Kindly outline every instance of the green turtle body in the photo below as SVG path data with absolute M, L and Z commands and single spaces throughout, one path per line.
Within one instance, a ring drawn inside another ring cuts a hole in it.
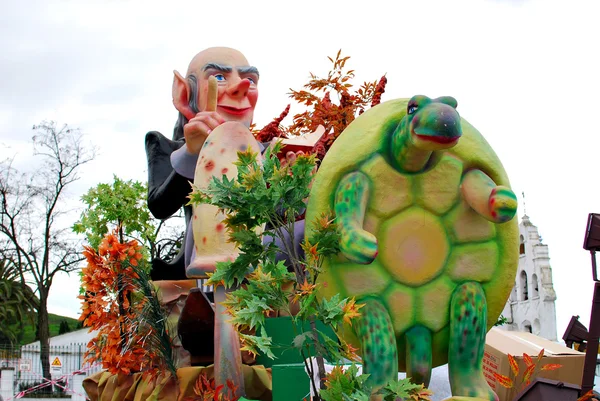
M 342 253 L 326 261 L 320 278 L 320 295 L 327 297 L 337 293 L 366 304 L 359 322 L 342 335 L 360 348 L 367 372 L 373 375 L 373 385 L 380 385 L 396 371 L 404 371 L 416 381 L 428 382 L 431 368 L 450 361 L 450 377 L 454 395 L 477 397 L 493 400 L 496 395 L 482 382 L 481 361 L 486 333 L 500 314 L 513 285 L 518 258 L 518 226 L 515 218 L 516 202 L 501 162 L 481 134 L 455 111 L 456 101 L 452 98 L 431 99 L 417 96 L 411 99 L 397 99 L 380 104 L 361 115 L 346 129 L 329 150 L 316 175 L 307 209 L 306 219 L 309 224 L 323 213 L 334 213 L 342 233 Z M 427 151 L 420 150 L 419 140 L 427 142 Z M 476 373 L 477 380 L 465 378 Z

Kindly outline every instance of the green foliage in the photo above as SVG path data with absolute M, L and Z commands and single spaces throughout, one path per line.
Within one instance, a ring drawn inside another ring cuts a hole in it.
M 67 321 L 66 320 L 62 320 L 60 323 L 59 328 L 59 335 L 67 333 L 71 331 L 71 329 Z
M 242 349 L 243 350 L 251 352 L 255 354 L 261 352 L 266 355 L 270 358 L 274 359 L 275 357 L 271 349 L 272 343 L 272 339 L 266 335 L 265 329 L 261 327 L 261 336 L 256 336 L 240 333 L 240 338 L 245 345 Z
M 125 181 L 115 176 L 112 184 L 102 183 L 91 189 L 82 197 L 82 201 L 88 206 L 82 214 L 80 220 L 74 224 L 73 229 L 76 233 L 85 234 L 91 247 L 97 249 L 104 235 L 120 226 L 120 234 L 132 239 L 142 239 L 142 243 L 149 241 L 152 242 L 156 241 L 156 232 L 157 224 L 151 216 L 146 204 L 147 188 L 145 184 L 133 180 Z
M 325 324 L 333 324 L 336 328 L 343 321 L 343 317 L 344 313 L 343 309 L 347 302 L 347 299 L 340 300 L 340 294 L 336 294 L 329 299 L 330 300 L 324 299 L 321 303 L 317 304 L 318 309 L 317 311 Z
M 411 383 L 409 377 L 401 380 L 392 380 L 376 393 L 382 395 L 384 401 L 401 401 L 405 400 L 420 401 L 430 401 L 429 395 L 433 395 L 431 391 L 425 388 L 423 384 L 415 384 Z
M 219 263 L 207 283 L 235 289 L 228 294 L 224 304 L 231 316 L 231 321 L 238 329 L 245 350 L 255 353 L 260 352 L 274 359 L 270 347 L 275 346 L 264 328 L 265 317 L 277 315 L 280 311 L 292 316 L 293 328 L 297 335 L 292 344 L 283 345 L 300 352 L 304 359 L 313 353 L 337 363 L 344 356 L 352 356 L 353 352 L 345 342 L 333 340 L 316 329 L 317 319 L 335 328 L 357 315 L 358 306 L 351 300 L 335 296 L 330 299 L 320 299 L 316 296 L 317 280 L 324 258 L 339 251 L 339 237 L 333 220 L 328 216 L 323 216 L 313 224 L 312 242 L 302 241 L 303 257 L 293 245 L 303 239 L 294 238 L 294 224 L 304 212 L 316 163 L 315 155 L 299 155 L 293 163 L 283 165 L 276 155 L 280 153 L 282 146 L 279 142 L 267 149 L 261 161 L 252 151 L 238 152 L 238 176 L 234 179 L 214 177 L 206 189 L 195 188 L 190 196 L 190 204 L 208 203 L 216 206 L 226 214 L 224 222 L 230 234 L 230 240 L 238 246 L 239 253 L 236 261 Z M 268 236 L 280 240 L 281 248 L 275 247 L 274 242 L 263 244 L 262 236 Z M 276 252 L 287 256 L 290 266 L 275 261 Z M 310 330 L 305 330 L 305 322 L 310 322 Z M 298 313 L 292 313 L 292 304 Z M 265 225 L 268 231 L 262 232 Z
M 321 390 L 321 396 L 323 401 L 337 401 L 341 400 L 348 401 L 369 401 L 370 390 L 366 385 L 366 381 L 370 375 L 366 374 L 358 375 L 358 367 L 353 363 L 349 368 L 344 371 L 341 366 L 335 367 L 333 371 L 328 375 L 326 385 L 327 389 Z
M 240 283 L 260 264 L 274 263 L 275 249 L 272 245 L 264 246 L 260 235 L 261 227 L 266 224 L 275 229 L 266 235 L 282 238 L 287 234 L 292 241 L 285 241 L 285 249 L 278 250 L 290 258 L 297 277 L 304 278 L 301 262 L 293 246 L 293 226 L 297 218 L 305 208 L 305 201 L 309 193 L 309 184 L 312 178 L 311 173 L 315 165 L 315 156 L 300 156 L 293 165 L 282 165 L 276 156 L 281 149 L 281 144 L 277 144 L 265 151 L 265 157 L 261 167 L 256 155 L 250 151 L 238 153 L 238 178 L 230 180 L 223 176 L 221 180 L 215 176 L 207 189 L 200 190 L 195 188 L 190 197 L 190 204 L 209 203 L 225 211 L 227 215 L 225 222 L 231 234 L 231 240 L 235 242 L 240 251 L 238 258 L 232 262 L 225 262 L 218 265 L 214 276 L 208 282 L 214 284 L 223 283 L 228 288 Z
M 287 297 L 288 293 L 282 289 L 286 283 L 294 279 L 294 275 L 288 272 L 283 262 L 275 263 L 268 261 L 264 266 L 260 266 L 249 275 L 249 279 L 246 285 L 230 293 L 227 299 L 223 304 L 227 309 L 236 311 L 231 320 L 235 325 L 248 328 L 253 329 L 264 324 L 264 319 L 266 314 L 279 310 L 287 310 L 289 313 L 289 305 Z M 218 269 L 216 273 L 221 273 L 222 269 Z
M 369 374 L 358 374 L 358 370 L 357 365 L 353 364 L 345 370 L 340 366 L 336 366 L 326 377 L 326 389 L 321 391 L 321 396 L 323 401 L 336 401 L 340 400 L 349 401 L 368 401 L 372 390 L 367 381 Z M 409 378 L 405 378 L 400 380 L 392 379 L 381 388 L 374 394 L 382 396 L 383 401 L 430 401 L 431 391 L 425 388 L 423 384 L 415 384 L 411 383 Z
M 12 325 L 12 329 L 17 333 L 17 344 L 20 345 L 30 344 L 40 338 L 36 336 L 37 330 L 37 324 L 33 322 L 29 319 L 22 322 L 23 324 L 16 323 Z M 82 328 L 81 322 L 76 319 L 49 313 L 48 315 L 49 325 L 49 333 L 51 337 L 60 334 L 60 326 L 62 321 L 66 321 L 70 328 L 74 330 L 78 330 Z
M 507 323 L 508 323 L 508 319 L 505 316 L 501 315 L 500 315 L 497 321 L 494 325 L 495 326 L 501 326 Z
M 126 181 L 114 176 L 112 184 L 102 183 L 90 189 L 82 198 L 86 208 L 72 228 L 74 232 L 85 235 L 90 246 L 97 250 L 105 235 L 116 230 L 120 242 L 124 242 L 134 239 L 142 245 L 142 254 L 145 260 L 160 258 L 168 261 L 175 257 L 182 243 L 184 234 L 170 227 L 166 234 L 164 222 L 152 217 L 147 206 L 147 185 L 138 181 Z M 149 269 L 150 263 L 144 263 L 143 266 Z M 80 295 L 84 291 L 80 289 Z
M 20 273 L 16 265 L 10 259 L 4 259 L 0 261 L 0 341 L 7 344 L 15 345 L 22 337 L 22 329 L 25 322 L 33 323 L 35 316 L 35 311 L 39 304 L 39 301 L 30 287 L 21 281 Z

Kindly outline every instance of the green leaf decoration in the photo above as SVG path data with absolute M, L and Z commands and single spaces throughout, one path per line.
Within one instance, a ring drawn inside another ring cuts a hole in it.
M 327 374 L 326 385 L 327 389 L 321 390 L 321 397 L 323 401 L 337 401 L 341 400 L 358 401 L 368 401 L 371 390 L 369 386 L 365 384 L 369 374 L 364 374 L 358 375 L 358 367 L 353 364 L 343 371 L 342 366 L 336 366 L 331 373 Z
M 340 300 L 340 294 L 336 294 L 328 300 L 324 297 L 320 303 L 318 312 L 321 319 L 325 324 L 332 324 L 335 326 L 339 325 L 343 320 L 343 314 L 344 316 L 343 308 L 348 300 L 346 299 Z
M 405 378 L 400 380 L 391 380 L 377 392 L 378 395 L 382 395 L 384 401 L 409 400 L 429 400 L 429 397 L 432 393 L 421 384 L 415 384 L 411 383 L 409 378 Z
M 244 346 L 241 350 L 246 350 L 255 354 L 262 353 L 271 359 L 276 359 L 275 355 L 271 352 L 272 338 L 267 336 L 265 330 L 261 328 L 261 336 L 248 335 L 241 333 L 239 334 Z
M 315 337 L 314 333 L 310 332 L 306 332 L 296 336 L 293 341 L 293 344 L 294 348 L 301 349 L 305 346 L 306 343 L 310 341 L 314 341 Z

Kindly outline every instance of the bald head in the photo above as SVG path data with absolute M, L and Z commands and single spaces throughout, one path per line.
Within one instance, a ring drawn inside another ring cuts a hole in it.
M 208 64 L 216 64 L 228 66 L 248 66 L 248 62 L 245 56 L 238 50 L 226 47 L 212 47 L 199 52 L 192 60 L 189 65 L 186 76 L 188 76 L 192 74 L 199 77 L 204 68 Z

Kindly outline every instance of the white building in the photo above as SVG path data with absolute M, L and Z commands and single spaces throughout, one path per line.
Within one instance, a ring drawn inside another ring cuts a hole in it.
M 57 386 L 64 389 L 65 393 L 71 396 L 71 401 L 86 401 L 86 396 L 82 384 L 83 378 L 102 370 L 101 364 L 90 365 L 84 361 L 84 355 L 87 349 L 87 344 L 97 332 L 90 333 L 88 328 L 75 331 L 56 336 L 50 338 L 49 357 L 51 378 L 56 381 L 52 386 Z M 7 359 L 0 359 L 0 399 L 15 399 L 23 397 L 24 400 L 51 400 L 51 398 L 28 398 L 28 394 L 43 384 L 50 386 L 43 378 L 42 367 L 40 360 L 40 342 L 36 341 L 21 347 L 20 355 L 12 352 Z
M 502 328 L 512 331 L 528 331 L 552 341 L 557 341 L 556 314 L 555 305 L 556 295 L 553 285 L 548 246 L 542 243 L 537 227 L 532 224 L 528 217 L 525 213 L 519 225 L 520 243 L 520 254 L 515 285 L 502 313 L 509 321 Z
M 78 330 L 49 338 L 50 346 L 49 350 L 50 355 L 51 373 L 54 379 L 66 375 L 72 375 L 73 372 L 84 371 L 89 374 L 101 370 L 101 366 L 97 365 L 89 366 L 84 360 L 84 355 L 87 349 L 87 344 L 96 334 L 96 332 L 89 332 L 88 328 Z M 42 378 L 42 366 L 40 360 L 40 342 L 36 341 L 21 347 L 21 357 L 15 367 L 18 373 L 17 379 L 24 382 L 33 382 Z

